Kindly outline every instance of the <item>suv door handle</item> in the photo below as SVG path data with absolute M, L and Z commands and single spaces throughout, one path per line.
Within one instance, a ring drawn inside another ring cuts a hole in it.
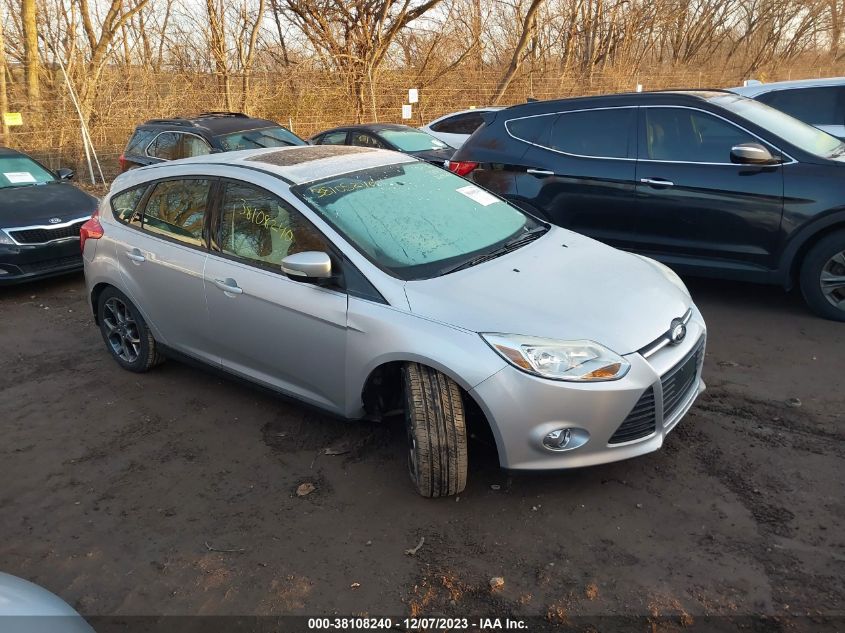
M 668 180 L 657 178 L 641 178 L 640 181 L 642 183 L 657 187 L 668 187 L 675 186 L 673 182 Z
M 233 294 L 238 295 L 243 294 L 243 290 L 239 287 L 234 279 L 229 278 L 227 279 L 215 279 L 214 282 L 216 286 L 224 292 Z
M 146 260 L 145 256 L 141 253 L 141 251 L 137 249 L 135 249 L 126 252 L 126 256 L 132 261 L 138 263 L 142 263 Z
M 555 174 L 553 171 L 541 169 L 529 168 L 525 172 L 532 175 L 541 176 L 554 176 Z

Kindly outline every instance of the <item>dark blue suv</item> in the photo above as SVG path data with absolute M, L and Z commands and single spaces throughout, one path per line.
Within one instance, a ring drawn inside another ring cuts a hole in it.
M 448 168 L 540 217 L 625 250 L 646 254 L 686 273 L 800 287 L 809 307 L 824 317 L 845 322 L 845 143 L 784 113 L 753 100 L 725 91 L 669 91 L 625 94 L 528 103 L 484 114 L 485 122 L 452 157 Z

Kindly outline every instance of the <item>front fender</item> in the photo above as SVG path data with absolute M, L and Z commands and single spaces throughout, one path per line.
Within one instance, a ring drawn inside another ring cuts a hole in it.
M 361 299 L 350 297 L 348 315 L 346 416 L 350 418 L 362 417 L 364 413 L 361 395 L 368 378 L 377 367 L 389 362 L 417 362 L 432 367 L 448 376 L 468 392 L 505 366 L 505 361 L 489 348 L 477 333 L 421 317 L 402 309 Z

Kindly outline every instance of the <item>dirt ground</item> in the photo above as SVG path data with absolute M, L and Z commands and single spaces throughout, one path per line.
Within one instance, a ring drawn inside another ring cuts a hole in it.
M 145 376 L 124 372 L 110 359 L 85 304 L 81 274 L 0 291 L 0 569 L 43 585 L 87 615 L 190 614 L 370 614 L 535 615 L 553 623 L 581 615 L 672 615 L 681 622 L 707 615 L 845 615 L 845 499 L 843 480 L 845 421 L 845 325 L 812 317 L 795 293 L 746 284 L 687 280 L 710 328 L 704 376 L 709 388 L 659 452 L 630 461 L 576 471 L 529 474 L 503 472 L 484 443 L 472 443 L 469 484 L 459 499 L 426 500 L 415 495 L 406 474 L 403 432 L 388 425 L 338 422 L 244 385 L 171 360 Z M 314 482 L 317 490 L 302 499 L 294 491 L 301 482 Z M 489 579 L 502 576 L 505 586 L 491 593 Z M 423 542 L 414 556 L 405 552 Z

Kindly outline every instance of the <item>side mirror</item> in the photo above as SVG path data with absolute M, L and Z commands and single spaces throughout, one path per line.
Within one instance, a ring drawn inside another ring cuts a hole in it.
M 281 265 L 282 272 L 291 277 L 303 279 L 326 279 L 331 277 L 332 273 L 332 266 L 330 256 L 324 252 L 314 251 L 306 251 L 287 256 L 282 260 Z
M 743 164 L 769 165 L 779 163 L 778 159 L 774 158 L 767 148 L 758 143 L 743 143 L 732 147 L 730 155 L 732 163 Z
M 59 168 L 56 172 L 56 174 L 60 180 L 69 180 L 73 179 L 74 175 L 74 171 L 70 169 L 66 168 Z

